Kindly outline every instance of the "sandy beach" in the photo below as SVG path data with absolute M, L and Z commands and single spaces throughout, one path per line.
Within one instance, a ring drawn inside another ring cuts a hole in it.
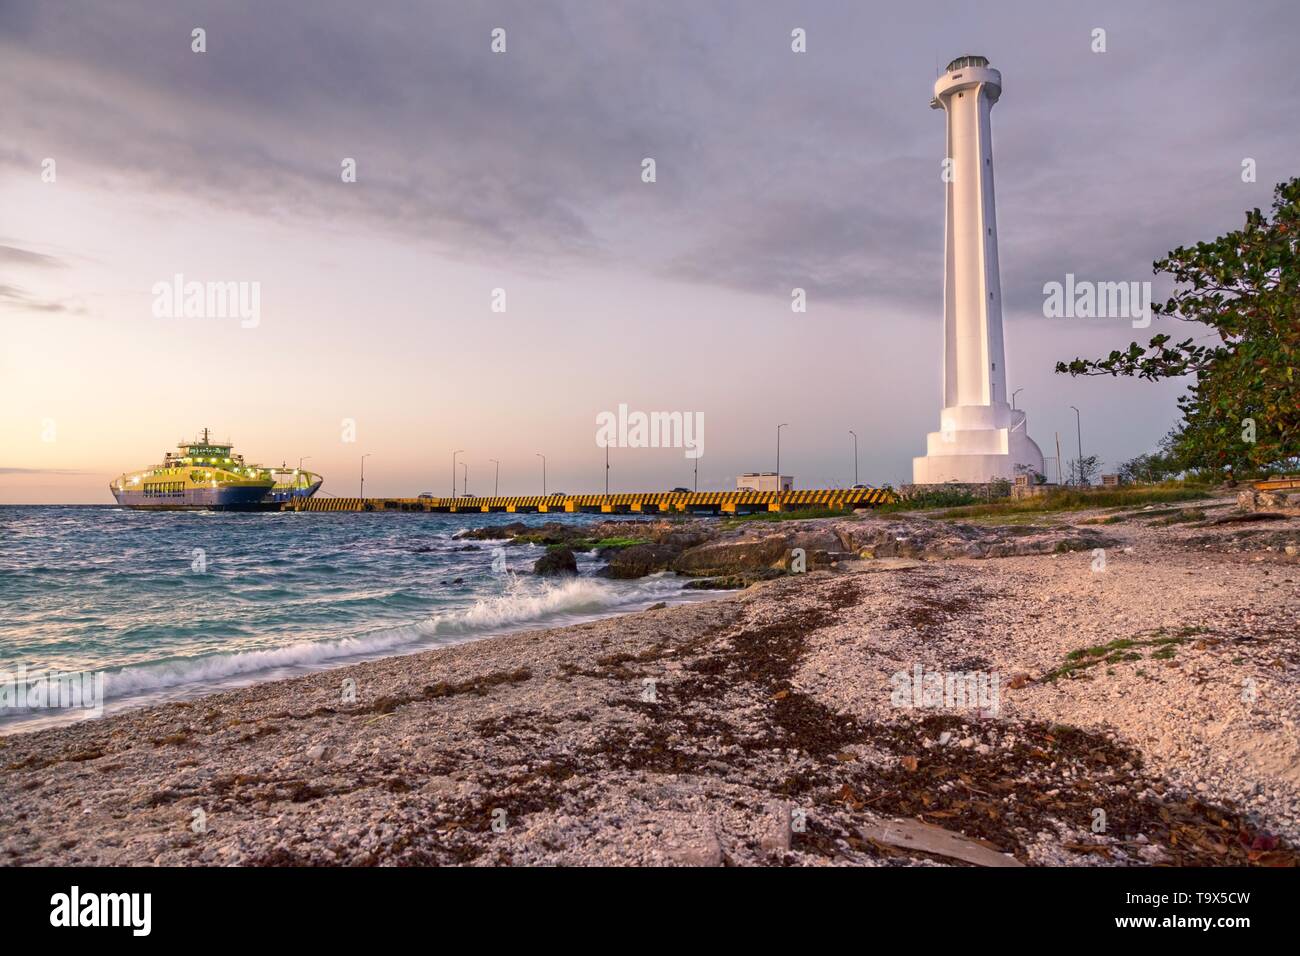
M 807 545 L 809 573 L 779 575 L 708 601 L 391 658 L 0 740 L 0 861 L 5 864 L 376 865 L 656 865 L 1012 865 L 1293 864 L 1300 835 L 1300 555 L 1300 518 L 1214 523 L 1234 511 L 1226 496 L 1190 512 L 1176 506 L 1125 512 L 1076 512 L 1003 528 L 877 515 L 745 525 L 702 547 L 765 554 Z M 914 676 L 957 674 L 983 694 L 978 701 L 928 700 Z M 940 842 L 899 840 L 914 820 Z

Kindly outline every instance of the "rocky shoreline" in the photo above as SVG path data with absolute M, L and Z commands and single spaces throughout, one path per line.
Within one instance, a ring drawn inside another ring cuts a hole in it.
M 1299 517 L 1238 524 L 1229 499 L 1185 507 L 1071 513 L 1011 526 L 874 515 L 766 523 L 613 521 L 575 530 L 487 528 L 465 536 L 489 544 L 554 533 L 553 548 L 602 548 L 611 576 L 672 571 L 745 587 L 719 599 L 391 658 L 0 740 L 0 862 L 9 865 L 91 864 L 1148 865 L 1294 865 L 1300 833 Z M 795 548 L 804 549 L 808 573 L 789 573 Z M 948 700 L 953 676 L 972 696 Z
M 586 526 L 551 521 L 539 526 L 515 522 L 469 530 L 458 539 L 547 546 L 548 553 L 535 562 L 533 573 L 547 575 L 577 574 L 574 551 L 595 551 L 605 563 L 598 575 L 615 579 L 632 579 L 667 571 L 691 578 L 701 587 L 720 582 L 727 587 L 744 586 L 790 573 L 796 549 L 802 551 L 806 570 L 835 569 L 844 561 L 898 557 L 935 560 L 1063 553 L 1113 547 L 1117 541 L 1094 527 L 1026 526 L 987 527 L 914 518 L 866 520 L 867 511 L 850 519 L 785 519 L 778 522 L 727 522 L 673 519 L 609 520 Z

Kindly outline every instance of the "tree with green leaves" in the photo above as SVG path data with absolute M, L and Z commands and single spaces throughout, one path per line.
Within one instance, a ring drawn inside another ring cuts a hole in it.
M 1100 471 L 1100 460 L 1098 456 L 1093 455 L 1071 460 L 1068 464 L 1068 483 L 1079 486 L 1091 485 L 1097 477 Z
M 1169 300 L 1153 305 L 1154 313 L 1202 325 L 1207 333 L 1174 343 L 1171 335 L 1157 334 L 1145 348 L 1134 341 L 1126 351 L 1112 351 L 1106 359 L 1059 362 L 1055 371 L 1072 375 L 1134 376 L 1150 381 L 1194 375 L 1188 393 L 1178 398 L 1183 419 L 1172 440 L 1171 454 L 1185 469 L 1232 470 L 1239 473 L 1300 466 L 1300 177 L 1275 186 L 1271 218 L 1257 208 L 1247 213 L 1244 227 L 1193 247 L 1180 247 L 1154 263 L 1154 272 L 1170 274 L 1176 286 Z
M 1177 476 L 1186 470 L 1172 449 L 1180 436 L 1180 431 L 1176 428 L 1170 430 L 1160 442 L 1157 449 L 1149 453 L 1139 455 L 1121 464 L 1116 471 L 1123 483 L 1157 483 Z

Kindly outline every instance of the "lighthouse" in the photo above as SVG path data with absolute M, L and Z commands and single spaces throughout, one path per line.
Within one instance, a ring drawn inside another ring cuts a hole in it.
M 1025 412 L 1010 407 L 1004 347 L 992 160 L 991 111 L 1002 93 L 1001 74 L 984 57 L 967 55 L 951 61 L 935 84 L 931 108 L 943 110 L 947 121 L 947 152 L 942 174 L 946 190 L 943 372 L 943 402 L 939 431 L 928 433 L 926 455 L 913 459 L 913 481 L 918 484 L 954 482 L 983 483 L 998 479 L 1012 480 L 1019 472 L 1043 472 L 1043 453 L 1027 435 Z

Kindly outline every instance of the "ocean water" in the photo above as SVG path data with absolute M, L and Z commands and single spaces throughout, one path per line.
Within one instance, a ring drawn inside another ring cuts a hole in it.
M 527 573 L 544 547 L 453 539 L 456 532 L 504 520 L 590 522 L 598 516 L 299 513 L 140 512 L 110 507 L 0 507 L 0 735 L 87 717 L 84 708 L 30 707 L 18 675 L 30 686 L 50 671 L 103 673 L 104 713 L 321 669 L 521 630 L 583 621 L 648 607 L 653 603 L 706 599 L 707 593 L 682 590 L 682 581 L 670 574 L 619 582 L 593 576 L 602 563 L 594 555 L 579 555 L 579 577 L 547 580 Z

